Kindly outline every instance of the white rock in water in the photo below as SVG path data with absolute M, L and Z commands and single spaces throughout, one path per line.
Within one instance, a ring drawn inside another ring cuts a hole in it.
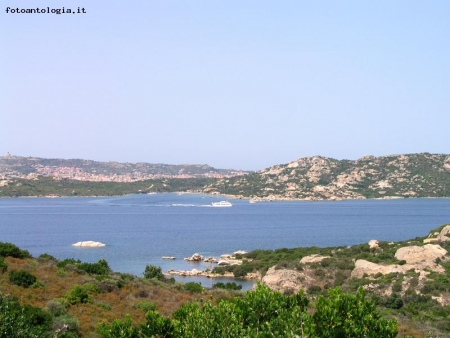
M 90 241 L 81 241 L 83 242 L 78 242 L 74 244 L 72 244 L 72 246 L 79 247 L 102 247 L 106 246 L 106 245 L 100 242 Z

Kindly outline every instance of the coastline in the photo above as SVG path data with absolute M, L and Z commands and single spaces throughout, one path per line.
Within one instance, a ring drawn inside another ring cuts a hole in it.
M 337 201 L 379 200 L 384 200 L 382 201 L 391 200 L 414 199 L 445 199 L 450 198 L 450 196 L 425 196 L 421 197 L 401 196 L 388 196 L 373 198 L 367 198 L 362 196 L 359 198 L 332 198 L 328 199 L 322 198 L 295 198 L 276 195 L 272 195 L 265 197 L 260 197 L 254 196 L 250 197 L 241 195 L 235 195 L 216 193 L 197 191 L 175 191 L 171 192 L 161 192 L 139 193 L 129 193 L 114 195 L 85 195 L 81 196 L 65 195 L 52 195 L 18 196 L 0 196 L 0 198 L 8 199 L 9 198 L 43 198 L 47 199 L 58 198 L 107 198 L 151 194 L 175 194 L 180 195 L 184 194 L 203 195 L 213 197 L 224 197 L 230 200 L 245 200 L 252 201 L 252 203 L 265 202 L 288 202 L 288 201 L 292 202 L 296 201 L 303 202 Z

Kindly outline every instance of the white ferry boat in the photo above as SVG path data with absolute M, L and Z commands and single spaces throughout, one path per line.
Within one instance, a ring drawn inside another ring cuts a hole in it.
M 222 201 L 218 202 L 212 202 L 212 206 L 215 207 L 230 207 L 233 205 L 230 202 L 226 201 Z

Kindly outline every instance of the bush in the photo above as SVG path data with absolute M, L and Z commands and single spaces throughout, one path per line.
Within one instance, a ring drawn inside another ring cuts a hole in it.
M 402 290 L 402 284 L 400 283 L 394 283 L 392 286 L 392 291 L 395 293 L 401 292 Z
M 58 268 L 64 268 L 68 265 L 72 265 L 75 266 L 81 262 L 80 260 L 76 260 L 72 258 L 68 258 L 58 262 L 57 265 Z
M 317 302 L 315 314 L 310 314 L 307 310 L 308 300 L 302 292 L 291 296 L 286 296 L 259 283 L 254 291 L 249 291 L 244 298 L 223 299 L 214 305 L 211 301 L 189 302 L 185 303 L 173 313 L 173 319 L 164 317 L 153 311 L 146 312 L 146 323 L 133 326 L 130 317 L 126 317 L 124 321 L 116 320 L 111 324 L 102 323 L 97 332 L 103 337 L 108 338 L 161 337 L 170 338 L 225 337 L 229 338 L 240 337 L 279 337 L 288 338 L 301 337 L 342 338 L 346 337 L 359 338 L 365 337 L 372 338 L 392 338 L 396 336 L 397 332 L 395 320 L 384 320 L 377 311 L 373 302 L 365 299 L 363 289 L 359 290 L 357 295 L 344 294 L 339 288 L 330 290 L 327 297 L 320 296 Z
M 2 273 L 6 272 L 8 267 L 5 261 L 0 257 L 0 269 Z
M 48 300 L 47 307 L 48 311 L 55 317 L 58 317 L 63 315 L 66 314 L 66 309 L 68 304 L 66 300 L 64 299 L 53 299 L 49 301 Z
M 46 333 L 50 328 L 51 315 L 37 308 L 28 305 L 24 306 L 21 306 L 16 299 L 8 296 L 3 296 L 0 292 L 0 337 L 22 337 L 33 338 L 46 337 Z
M 58 333 L 53 337 L 64 338 L 74 338 L 79 337 L 78 333 L 79 329 L 79 324 L 78 319 L 72 316 L 65 314 L 54 319 L 52 327 L 55 333 Z
M 107 261 L 103 259 L 102 259 L 95 263 L 80 263 L 76 264 L 77 268 L 86 272 L 90 274 L 103 275 L 109 274 L 110 272 L 110 268 Z
M 132 322 L 130 317 L 131 316 L 127 315 L 124 321 L 118 319 L 114 320 L 112 324 L 101 323 L 97 331 L 102 337 L 107 338 L 136 338 L 140 336 L 140 330 L 136 327 L 132 326 Z
M 202 292 L 203 290 L 203 286 L 202 288 L 201 283 L 191 282 L 184 284 L 184 286 L 185 290 L 193 292 Z
M 253 269 L 251 265 L 244 264 L 242 265 L 238 265 L 234 267 L 233 272 L 234 276 L 237 277 L 243 277 L 247 275 L 247 273 L 249 273 L 253 271 Z
M 57 265 L 58 268 L 63 268 L 67 271 L 75 271 L 80 273 L 83 271 L 89 274 L 102 275 L 108 275 L 111 271 L 108 262 L 102 258 L 98 262 L 94 263 L 81 262 L 80 260 L 76 260 L 72 258 L 68 258 L 58 262 Z
M 149 279 L 153 279 L 164 280 L 165 278 L 164 273 L 163 275 L 161 267 L 152 265 L 146 265 L 146 267 L 144 273 L 144 278 Z
M 37 278 L 33 275 L 27 271 L 23 270 L 11 270 L 9 273 L 9 281 L 13 284 L 27 288 L 37 282 Z
M 396 320 L 384 320 L 376 309 L 375 304 L 366 298 L 363 288 L 360 287 L 356 295 L 352 295 L 343 293 L 340 288 L 328 290 L 328 297 L 319 296 L 316 306 L 316 312 L 312 315 L 316 331 L 314 336 L 319 337 L 373 337 L 394 338 L 397 334 Z
M 144 310 L 146 312 L 151 311 L 155 311 L 157 307 L 154 303 L 147 301 L 142 301 L 136 305 L 136 308 Z
M 38 256 L 38 260 L 43 261 L 55 261 L 56 263 L 57 259 L 56 258 L 49 254 L 45 253 L 43 254 L 42 254 Z
M 81 286 L 79 285 L 76 285 L 70 290 L 66 293 L 65 298 L 69 304 L 86 303 L 90 303 L 91 301 L 91 297 L 89 296 L 89 292 L 93 292 L 97 293 L 101 290 L 95 285 L 91 283 L 87 283 Z
M 27 258 L 32 258 L 31 254 L 26 250 L 22 250 L 13 244 L 11 243 L 0 242 L 0 257 L 10 257 L 22 259 Z
M 400 296 L 396 293 L 392 293 L 386 300 L 384 304 L 386 308 L 399 309 L 403 307 L 403 302 Z
M 316 295 L 321 293 L 322 289 L 320 286 L 316 285 L 312 285 L 312 286 L 308 288 L 307 293 L 312 295 Z
M 214 289 L 218 289 L 235 290 L 241 290 L 243 285 L 237 284 L 234 282 L 229 282 L 225 283 L 220 282 L 213 284 L 212 288 L 213 287 Z

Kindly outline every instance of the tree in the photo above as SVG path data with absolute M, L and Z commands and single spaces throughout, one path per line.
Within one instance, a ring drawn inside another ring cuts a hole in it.
M 374 338 L 394 338 L 397 334 L 396 319 L 388 320 L 381 318 L 381 314 L 376 309 L 375 303 L 365 298 L 364 289 L 360 287 L 356 295 L 347 294 L 342 292 L 340 288 L 335 288 L 328 291 L 328 297 L 319 296 L 316 305 L 316 311 L 312 317 L 315 331 L 315 336 L 323 338 L 343 338 L 352 337 L 357 338 L 361 337 Z

